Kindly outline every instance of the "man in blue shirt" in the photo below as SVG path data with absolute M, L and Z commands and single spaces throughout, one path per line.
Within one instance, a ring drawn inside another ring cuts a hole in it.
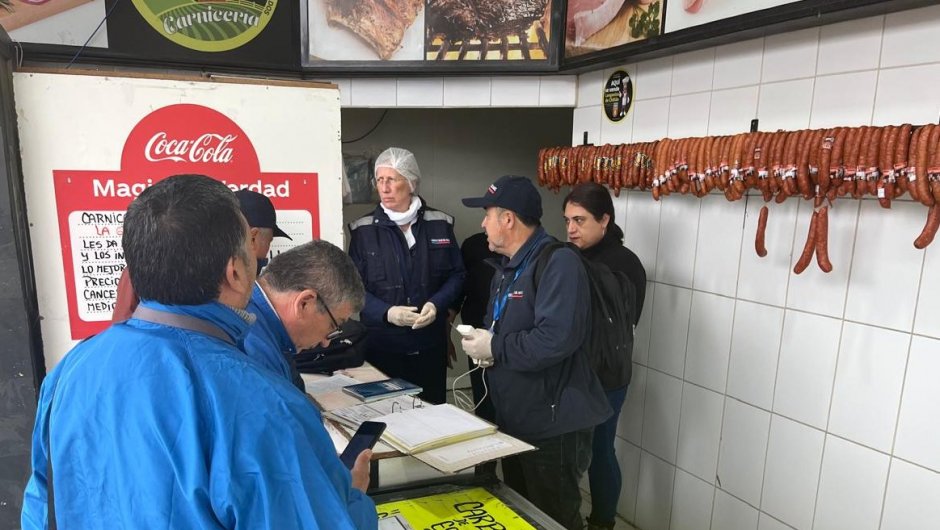
M 132 317 L 77 345 L 43 381 L 32 443 L 32 472 L 25 493 L 21 525 L 28 530 L 46 528 L 54 521 L 67 528 L 377 529 L 375 505 L 367 496 L 369 451 L 362 453 L 350 473 L 341 462 L 314 406 L 288 383 L 254 362 L 236 347 L 254 320 L 244 309 L 254 286 L 256 267 L 247 224 L 231 191 L 218 181 L 202 176 L 169 177 L 144 191 L 128 208 L 122 242 L 133 282 L 142 301 Z M 339 302 L 337 318 L 345 318 L 356 306 Z M 361 299 L 361 287 L 350 299 Z
M 337 247 L 327 242 L 318 240 L 301 245 L 275 256 L 265 268 L 255 285 L 247 310 L 258 318 L 244 341 L 245 353 L 304 392 L 304 385 L 293 363 L 293 355 L 317 345 L 328 346 L 332 338 L 340 334 L 342 324 L 346 319 L 339 316 L 351 314 L 353 308 L 363 307 L 364 292 L 358 272 L 350 257 Z

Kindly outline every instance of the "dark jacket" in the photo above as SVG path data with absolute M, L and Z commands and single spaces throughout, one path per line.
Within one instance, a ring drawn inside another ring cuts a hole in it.
M 359 271 L 366 290 L 366 301 L 361 313 L 361 321 L 369 329 L 369 344 L 367 352 L 404 353 L 425 349 L 446 347 L 447 331 L 447 311 L 461 295 L 465 274 L 465 270 L 453 228 L 453 217 L 427 206 L 423 205 L 411 229 L 417 243 L 410 250 L 401 230 L 378 205 L 372 213 L 357 220 L 349 225 L 351 235 L 349 253 Z M 386 318 L 388 309 L 395 305 L 421 307 L 430 300 L 437 307 L 437 317 L 431 325 L 418 330 L 391 325 Z
M 623 272 L 633 283 L 636 291 L 636 304 L 637 310 L 634 316 L 634 327 L 639 321 L 645 300 L 646 278 L 646 273 L 640 260 L 632 251 L 622 245 L 623 233 L 617 224 L 611 223 L 604 237 L 596 245 L 582 250 L 582 255 L 592 261 L 602 263 L 613 271 Z M 626 361 L 626 385 L 628 385 L 632 377 L 632 351 Z M 606 382 L 605 385 L 614 385 L 619 386 L 624 379 L 618 379 L 617 383 Z M 605 386 L 605 391 L 614 389 Z
M 590 304 L 587 277 L 579 257 L 569 248 L 555 251 L 546 264 L 536 293 L 533 279 L 534 263 L 541 248 L 555 240 L 540 227 L 511 259 L 502 258 L 501 263 L 496 263 L 486 324 L 492 326 L 494 305 L 505 298 L 505 307 L 494 327 L 492 346 L 494 365 L 485 372 L 496 411 L 496 423 L 504 432 L 525 440 L 539 440 L 595 426 L 608 418 L 611 411 L 601 385 L 591 369 L 583 347 L 588 334 Z
M 461 322 L 479 328 L 483 328 L 489 299 L 489 289 L 494 273 L 494 267 L 485 260 L 497 260 L 501 257 L 496 253 L 489 250 L 487 235 L 481 232 L 466 239 L 462 244 L 461 251 L 467 274 L 463 292 L 464 299 L 460 308 Z

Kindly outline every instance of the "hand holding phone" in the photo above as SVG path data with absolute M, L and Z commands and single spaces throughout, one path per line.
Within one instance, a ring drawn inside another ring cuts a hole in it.
M 379 439 L 386 427 L 385 423 L 379 422 L 365 421 L 360 426 L 340 456 L 341 460 L 348 469 L 352 469 L 359 454 L 366 449 L 372 449 Z

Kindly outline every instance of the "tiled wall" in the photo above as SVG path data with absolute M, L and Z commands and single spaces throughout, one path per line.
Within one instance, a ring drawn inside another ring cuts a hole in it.
M 651 281 L 636 344 L 634 377 L 623 412 L 617 446 L 625 481 L 619 512 L 641 530 L 939 529 L 940 519 L 940 242 L 921 252 L 911 245 L 924 224 L 926 208 L 901 200 L 888 212 L 872 200 L 838 200 L 830 216 L 830 252 L 835 271 L 823 275 L 814 264 L 798 277 L 790 272 L 805 240 L 812 204 L 792 199 L 781 205 L 771 204 L 766 238 L 769 256 L 758 259 L 753 246 L 760 196 L 730 204 L 721 194 L 699 199 L 673 195 L 655 203 L 648 192 L 629 192 L 616 201 L 619 223 L 625 227 L 626 244 L 642 258 Z M 636 85 L 635 107 L 622 123 L 608 122 L 599 106 L 602 83 L 612 70 L 581 75 L 571 141 L 579 144 L 585 129 L 594 143 L 640 142 L 664 137 L 731 134 L 747 130 L 751 118 L 759 118 L 762 130 L 936 121 L 940 112 L 940 5 L 764 38 L 626 66 Z
M 577 77 L 568 75 L 556 76 L 488 77 L 378 78 L 334 79 L 340 90 L 342 108 L 385 108 L 404 107 L 427 108 L 482 107 L 574 107 L 577 94 Z

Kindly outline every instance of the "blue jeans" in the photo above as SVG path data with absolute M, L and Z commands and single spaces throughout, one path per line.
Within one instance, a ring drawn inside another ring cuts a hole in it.
M 615 521 L 617 507 L 622 485 L 622 478 L 614 447 L 619 416 L 625 399 L 628 387 L 606 391 L 608 401 L 614 413 L 609 419 L 594 428 L 592 460 L 588 471 L 592 508 L 588 521 L 595 525 L 612 527 Z

